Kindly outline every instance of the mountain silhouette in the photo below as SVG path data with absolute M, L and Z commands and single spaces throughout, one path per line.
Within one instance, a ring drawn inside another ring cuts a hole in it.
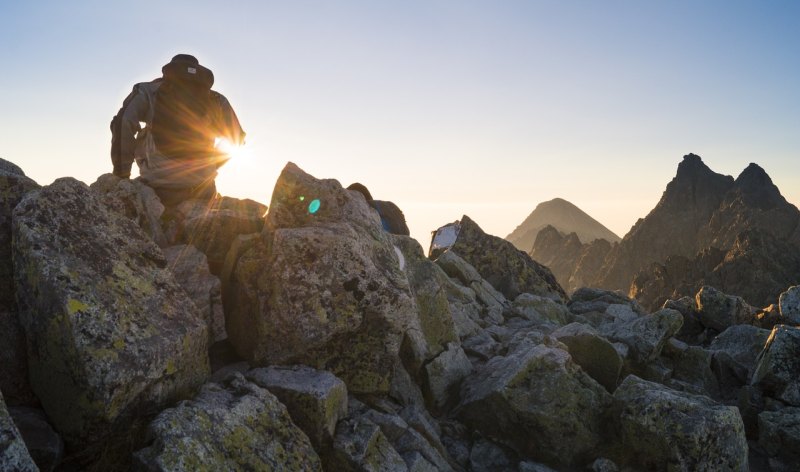
M 572 203 L 561 198 L 556 198 L 540 203 L 526 219 L 513 231 L 505 238 L 521 250 L 530 252 L 539 232 L 547 226 L 551 226 L 560 232 L 566 234 L 575 233 L 580 243 L 589 243 L 597 239 L 604 239 L 612 243 L 620 241 L 620 237 Z

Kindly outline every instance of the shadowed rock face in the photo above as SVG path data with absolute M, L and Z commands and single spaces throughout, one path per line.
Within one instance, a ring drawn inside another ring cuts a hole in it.
M 627 291 L 635 274 L 650 263 L 664 261 L 668 256 L 678 255 L 692 258 L 702 246 L 698 247 L 698 234 L 717 209 L 734 183 L 731 177 L 715 173 L 704 164 L 699 156 L 692 154 L 687 154 L 679 165 L 676 177 L 670 182 L 656 207 L 643 219 L 638 221 L 627 235 L 622 240 L 597 280 L 599 286 Z
M 538 233 L 530 254 L 531 258 L 548 267 L 553 273 L 559 283 L 569 294 L 581 287 L 587 286 L 597 276 L 613 246 L 606 239 L 596 239 L 589 243 L 581 243 L 575 232 L 565 235 L 552 226 L 547 226 Z
M 169 271 L 161 251 L 134 222 L 109 210 L 86 185 L 73 179 L 66 178 L 26 195 L 15 209 L 13 223 L 13 253 L 20 321 L 26 335 L 31 384 L 53 424 L 69 444 L 102 441 L 110 430 L 119 427 L 138 408 L 164 405 L 201 384 L 209 375 L 207 326 Z
M 0 347 L 0 389 L 9 405 L 31 404 L 36 403 L 29 384 L 24 335 L 18 320 L 15 296 L 12 256 L 12 212 L 24 195 L 39 188 L 38 184 L 24 175 L 23 171 L 10 162 L 0 159 Z
M 650 310 L 656 309 L 666 300 L 692 295 L 704 284 L 712 285 L 726 292 L 743 296 L 748 303 L 764 305 L 772 303 L 785 288 L 800 281 L 800 210 L 788 203 L 763 169 L 752 163 L 735 179 L 718 174 L 707 167 L 697 155 L 688 154 L 680 164 L 676 176 L 668 185 L 657 206 L 643 219 L 639 220 L 619 244 L 610 249 L 601 268 L 592 276 L 579 269 L 575 256 L 577 249 L 553 236 L 543 237 L 539 248 L 535 248 L 534 255 L 540 257 L 546 254 L 561 253 L 548 259 L 556 274 L 564 277 L 573 268 L 567 287 L 592 286 L 624 291 L 638 298 Z
M 576 233 L 576 236 L 581 243 L 586 244 L 598 239 L 603 239 L 611 243 L 620 241 L 619 237 L 607 228 L 573 204 L 561 198 L 556 198 L 549 201 L 540 203 L 528 217 L 512 232 L 505 238 L 519 249 L 529 253 L 539 232 L 550 225 L 560 232 L 565 234 Z
M 549 269 L 530 258 L 527 254 L 515 248 L 511 243 L 498 237 L 485 234 L 477 224 L 465 215 L 460 221 L 460 228 L 455 242 L 450 249 L 460 256 L 477 270 L 480 275 L 507 298 L 512 300 L 522 293 L 531 293 L 537 295 L 553 297 L 560 300 L 567 300 L 568 297 Z

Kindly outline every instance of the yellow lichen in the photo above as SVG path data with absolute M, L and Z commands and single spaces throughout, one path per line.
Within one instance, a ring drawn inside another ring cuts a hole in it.
M 70 298 L 67 303 L 67 311 L 69 315 L 74 315 L 75 313 L 84 311 L 88 309 L 88 305 L 78 300 Z

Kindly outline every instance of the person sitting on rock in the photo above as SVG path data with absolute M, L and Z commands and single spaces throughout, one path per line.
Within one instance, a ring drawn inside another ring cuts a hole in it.
M 141 181 L 154 188 L 163 204 L 170 206 L 191 198 L 213 199 L 216 195 L 215 180 L 218 168 L 228 160 L 228 156 L 216 147 L 220 140 L 226 140 L 232 145 L 243 145 L 245 134 L 231 105 L 223 95 L 210 89 L 214 82 L 213 72 L 198 63 L 196 57 L 186 54 L 178 54 L 162 68 L 163 77 L 149 82 L 136 84 L 111 122 L 112 138 L 111 156 L 114 175 L 121 178 L 129 178 L 134 159 L 139 167 Z
M 353 183 L 346 189 L 356 191 L 362 194 L 366 200 L 368 204 L 378 212 L 384 230 L 393 234 L 409 236 L 410 232 L 407 226 L 403 212 L 393 202 L 374 200 L 369 191 L 363 184 L 357 183 Z

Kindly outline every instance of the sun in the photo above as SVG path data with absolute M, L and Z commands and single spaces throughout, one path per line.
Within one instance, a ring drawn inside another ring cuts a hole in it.
M 246 144 L 236 145 L 224 138 L 215 138 L 215 142 L 214 147 L 218 150 L 226 154 L 230 160 L 235 161 L 250 160 L 251 154 Z

